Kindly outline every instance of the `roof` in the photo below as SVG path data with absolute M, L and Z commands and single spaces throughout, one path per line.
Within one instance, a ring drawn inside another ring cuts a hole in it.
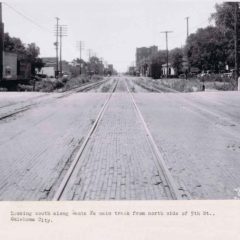
M 167 67 L 167 63 L 163 64 L 162 63 L 162 67 Z M 170 63 L 168 63 L 168 67 L 172 67 L 172 64 Z
M 43 62 L 43 63 L 50 64 L 55 64 L 56 62 L 56 57 L 43 57 L 41 58 Z

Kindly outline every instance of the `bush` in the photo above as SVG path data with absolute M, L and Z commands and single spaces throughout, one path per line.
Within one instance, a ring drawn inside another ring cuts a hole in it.
M 56 80 L 56 78 L 53 82 L 53 80 L 45 79 L 47 80 L 43 80 L 39 82 L 36 82 L 35 89 L 35 91 L 46 92 L 51 92 L 55 90 L 63 87 L 64 85 L 64 83 L 60 80 Z
M 8 89 L 3 87 L 0 87 L 0 92 L 4 92 L 9 90 Z
M 33 91 L 33 86 L 31 85 L 18 84 L 17 86 L 17 90 L 20 91 Z
M 187 80 L 178 78 L 179 79 L 163 79 L 159 80 L 159 84 L 164 86 L 175 90 L 181 92 L 189 92 L 200 91 L 201 89 L 201 84 L 199 80 L 195 79 L 191 79 Z

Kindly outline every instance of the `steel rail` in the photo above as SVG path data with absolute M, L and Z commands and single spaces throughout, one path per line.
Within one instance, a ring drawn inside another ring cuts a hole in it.
M 202 118 L 203 118 L 211 123 L 212 123 L 218 128 L 222 130 L 228 134 L 236 138 L 240 139 L 239 134 L 234 131 L 232 131 L 232 129 L 222 127 L 221 124 L 217 125 L 216 124 L 219 120 L 220 118 L 224 125 L 225 126 L 236 126 L 240 125 L 234 120 L 230 118 L 225 114 L 220 114 L 211 110 L 211 111 L 205 107 L 198 103 L 193 101 L 189 101 L 184 95 L 182 95 L 181 100 L 185 103 L 186 103 L 185 107 L 189 109 L 189 111 L 195 112 L 196 113 Z M 164 86 L 157 86 L 154 84 L 156 86 L 153 86 L 155 91 L 161 93 L 159 92 L 164 92 L 165 94 L 164 90 L 170 91 L 167 93 L 180 93 L 184 94 L 184 92 L 181 92 L 171 88 Z M 144 87 L 142 84 L 136 82 L 137 85 Z M 205 116 L 207 115 L 211 117 L 216 120 L 212 120 L 208 117 Z M 200 113 L 201 111 L 205 113 L 205 115 Z
M 66 97 L 72 94 L 79 92 L 83 92 L 88 91 L 95 88 L 96 87 L 97 87 L 106 82 L 110 80 L 108 79 L 104 79 L 104 80 L 92 83 L 85 84 L 80 86 L 74 87 L 65 91 L 61 93 L 61 95 L 56 98 L 61 98 Z
M 169 189 L 170 194 L 172 199 L 177 200 L 183 200 L 186 193 L 182 194 L 175 183 L 175 182 L 165 162 L 161 153 L 158 148 L 156 143 L 146 123 L 140 110 L 137 105 L 132 93 L 130 92 L 127 84 L 125 80 L 127 91 L 130 95 L 134 106 L 138 116 L 146 132 L 146 135 L 153 152 L 156 157 L 157 161 L 155 162 L 157 163 L 159 168 L 163 174 L 165 176 L 163 176 L 167 184 L 167 186 Z M 187 196 L 187 199 L 191 197 L 189 196 Z
M 106 82 L 110 80 L 108 79 L 106 79 L 95 83 L 89 83 L 83 86 L 79 86 L 68 90 L 61 93 L 60 92 L 58 96 L 53 96 L 49 99 L 49 95 L 49 93 L 43 94 L 44 95 L 34 97 L 28 100 L 17 102 L 19 103 L 13 103 L 6 106 L 4 106 L 0 107 L 0 109 L 4 111 L 5 110 L 10 107 L 16 106 L 16 105 L 20 104 L 22 105 L 18 107 L 12 111 L 8 111 L 4 113 L 0 113 L 0 121 L 4 119 L 15 115 L 22 112 L 29 110 L 33 107 L 38 105 L 46 101 L 49 103 L 49 100 L 54 100 L 52 101 L 54 101 L 61 98 L 67 97 L 75 93 L 80 92 L 88 91 L 96 87 L 97 87 Z M 41 102 L 34 102 L 30 104 L 29 105 L 28 101 L 33 101 L 38 99 L 41 98 L 42 98 Z
M 79 162 L 85 148 L 90 139 L 90 138 L 96 129 L 99 124 L 100 120 L 101 120 L 108 105 L 111 98 L 114 93 L 118 83 L 118 81 L 117 81 L 113 89 L 113 90 L 105 102 L 100 111 L 93 125 L 85 138 L 85 139 L 72 162 L 71 165 L 67 171 L 67 172 L 63 179 L 54 195 L 52 200 L 55 201 L 56 201 L 60 200 L 69 181 L 76 167 Z

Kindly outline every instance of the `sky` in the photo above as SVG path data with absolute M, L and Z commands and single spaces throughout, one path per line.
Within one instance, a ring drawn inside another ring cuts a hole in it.
M 147 47 L 155 45 L 160 49 L 165 49 L 165 35 L 160 32 L 168 30 L 173 32 L 169 34 L 169 49 L 184 46 L 186 39 L 186 17 L 189 17 L 189 32 L 193 33 L 199 28 L 212 24 L 209 20 L 211 13 L 215 12 L 215 4 L 223 1 L 204 0 L 200 1 L 194 0 L 189 1 L 177 0 L 170 0 L 166 1 L 158 0 L 5 0 L 3 4 L 3 20 L 6 32 L 12 36 L 20 38 L 25 44 L 34 42 L 40 47 L 41 57 L 55 57 L 55 51 L 54 43 L 55 41 L 54 30 L 56 22 L 56 17 L 60 17 L 60 24 L 67 25 L 67 36 L 63 38 L 63 59 L 71 61 L 80 55 L 77 45 L 78 41 L 84 41 L 84 49 L 82 55 L 83 60 L 88 60 L 88 49 L 98 57 L 111 64 L 120 72 L 126 71 L 128 66 L 132 65 L 135 61 L 135 53 L 137 47 Z

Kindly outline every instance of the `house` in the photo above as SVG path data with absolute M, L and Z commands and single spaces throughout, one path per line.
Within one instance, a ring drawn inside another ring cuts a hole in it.
M 171 76 L 175 76 L 175 74 L 176 74 L 174 69 L 171 63 L 166 63 L 162 65 L 162 75 L 164 76 L 168 76 L 166 75 Z
M 55 75 L 55 68 L 50 66 L 48 67 L 42 67 L 40 71 L 36 70 L 37 74 L 46 75 L 48 77 L 49 77 L 53 78 Z
M 43 62 L 45 67 L 56 67 L 56 57 L 42 57 L 41 60 L 42 58 L 42 62 Z
M 44 67 L 42 67 L 40 71 L 37 68 L 36 70 L 37 74 L 47 75 L 45 76 L 53 78 L 54 76 L 55 78 L 56 64 L 56 57 L 43 57 L 41 58 L 43 63 L 44 63 Z
M 52 78 L 55 77 L 56 71 L 56 57 L 44 57 L 43 56 L 42 61 L 44 64 L 44 66 L 40 71 L 36 70 L 38 74 L 42 74 Z M 60 62 L 59 63 L 59 69 L 60 71 L 62 66 L 62 73 L 70 73 L 70 65 L 67 61 L 63 60 Z

